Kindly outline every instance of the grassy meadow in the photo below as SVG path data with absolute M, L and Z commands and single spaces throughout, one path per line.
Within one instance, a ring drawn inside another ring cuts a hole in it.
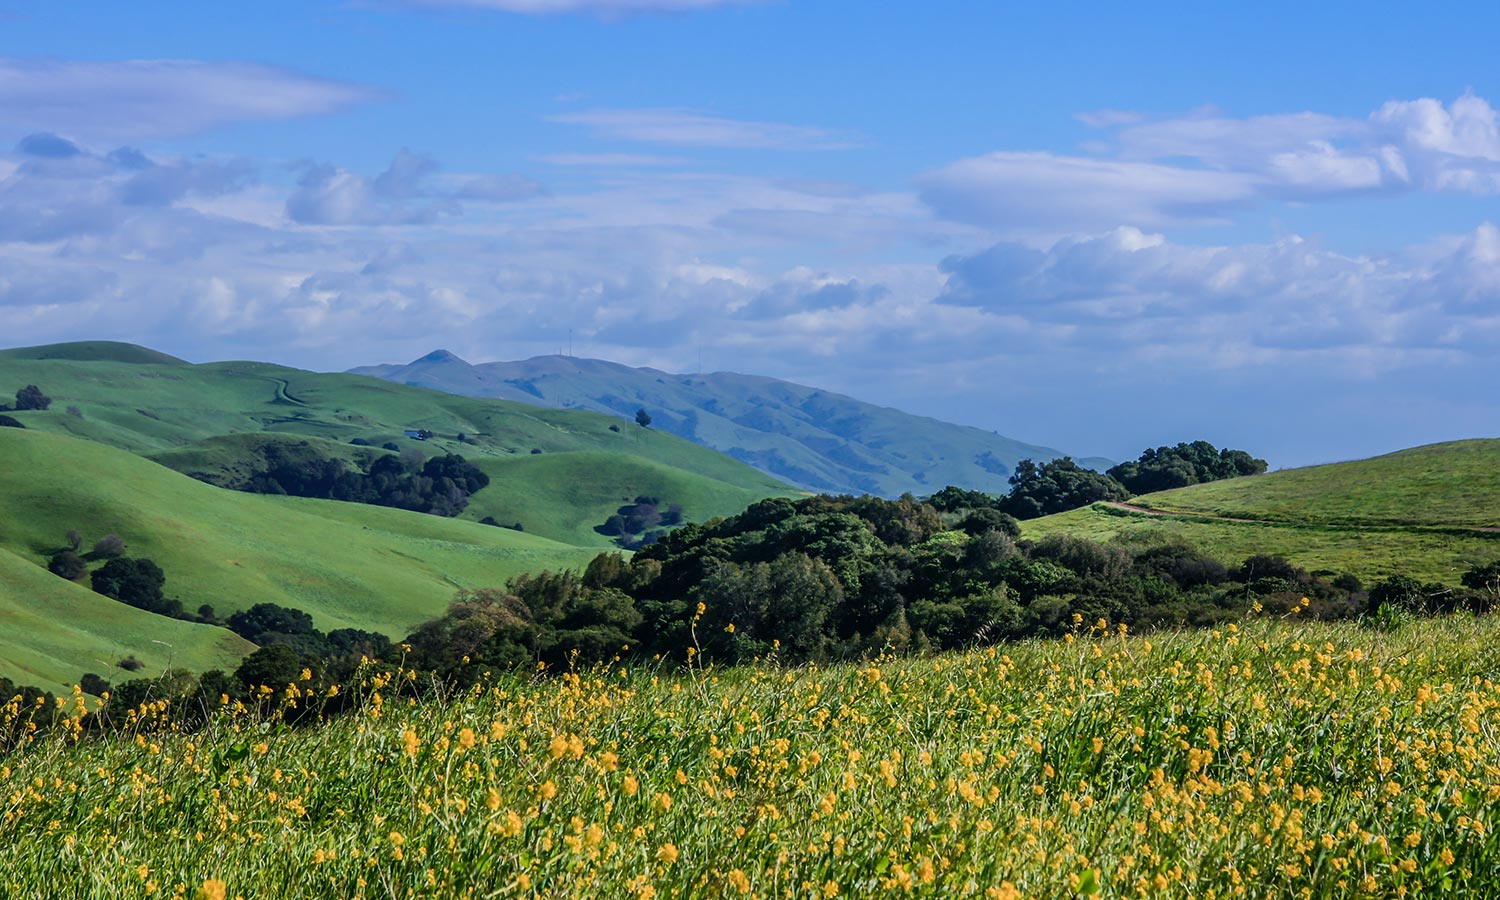
M 1156 513 L 1140 513 L 1100 504 L 1022 523 L 1025 537 L 1037 538 L 1059 533 L 1142 546 L 1182 540 L 1226 563 L 1239 563 L 1252 554 L 1278 554 L 1309 570 L 1327 569 L 1356 574 L 1368 584 L 1398 574 L 1454 585 L 1471 565 L 1489 563 L 1500 554 L 1500 440 L 1472 440 L 1425 446 L 1367 460 L 1295 469 L 1198 485 L 1134 498 L 1129 503 Z
M 819 897 L 1304 897 L 1495 896 L 1500 849 L 1493 809 L 1500 794 L 1500 666 L 1493 656 L 1500 620 L 1465 616 L 1409 623 L 1392 630 L 1259 619 L 1219 630 L 1132 636 L 1083 623 L 1075 636 L 928 658 L 889 658 L 862 665 L 785 669 L 769 663 L 723 671 L 604 668 L 539 679 L 511 677 L 436 701 L 409 703 L 402 675 L 363 684 L 364 709 L 316 728 L 291 728 L 228 709 L 197 734 L 173 731 L 158 705 L 101 739 L 54 730 L 0 761 L 0 888 L 11 897 Z

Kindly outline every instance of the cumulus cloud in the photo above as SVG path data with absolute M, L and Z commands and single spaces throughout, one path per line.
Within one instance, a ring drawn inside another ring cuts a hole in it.
M 460 200 L 486 204 L 509 203 L 546 194 L 542 184 L 516 174 L 462 174 L 436 177 L 440 167 L 431 156 L 402 148 L 384 171 L 370 178 L 327 163 L 304 163 L 295 189 L 286 197 L 285 214 L 292 221 L 303 225 L 362 226 L 414 225 L 430 223 L 444 216 L 459 216 L 463 210 Z
M 239 122 L 276 120 L 328 114 L 380 97 L 373 88 L 321 78 L 289 69 L 253 63 L 182 60 L 73 61 L 0 58 L 0 128 L 15 132 L 54 132 L 84 139 L 108 141 L 136 140 L 189 134 Z
M 852 136 L 821 128 L 771 122 L 740 120 L 708 115 L 691 110 L 664 108 L 644 109 L 601 109 L 550 116 L 549 121 L 586 126 L 596 137 L 637 142 L 720 148 L 825 150 L 845 149 L 858 145 Z

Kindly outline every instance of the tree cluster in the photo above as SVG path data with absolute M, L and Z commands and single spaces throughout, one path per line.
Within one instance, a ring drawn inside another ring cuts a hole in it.
M 299 660 L 298 669 L 302 668 L 302 660 L 321 660 L 320 669 L 336 663 L 341 670 L 348 670 L 363 657 L 373 659 L 387 656 L 392 645 L 388 638 L 378 633 L 349 628 L 324 633 L 315 627 L 312 616 L 301 610 L 270 603 L 260 603 L 231 615 L 224 624 L 228 629 L 264 649 L 278 646 L 289 648 Z M 277 683 L 275 679 L 269 681 L 249 679 L 246 684 Z M 278 653 L 276 658 L 284 658 L 286 654 Z
M 992 506 L 1018 519 L 1030 519 L 1079 508 L 1097 502 L 1120 502 L 1137 495 L 1223 479 L 1265 473 L 1268 463 L 1241 450 L 1219 449 L 1203 440 L 1146 450 L 1137 460 L 1116 465 L 1103 474 L 1079 466 L 1070 456 L 1040 464 L 1028 459 L 1019 462 L 1009 480 L 1010 490 Z M 937 505 L 955 502 L 974 492 L 951 487 L 930 499 Z M 970 505 L 977 509 L 984 504 L 973 500 Z
M 1039 465 L 1029 460 L 1021 460 L 1009 480 L 1011 489 L 998 508 L 1018 519 L 1030 519 L 1078 508 L 1102 501 L 1124 501 L 1131 495 L 1121 484 L 1109 476 L 1081 467 L 1068 456 Z
M 1123 463 L 1109 469 L 1106 474 L 1116 480 L 1132 494 L 1145 494 L 1218 480 L 1265 473 L 1268 465 L 1265 460 L 1255 458 L 1245 451 L 1226 448 L 1221 450 L 1202 440 L 1170 447 L 1164 446 L 1146 450 L 1137 460 Z
M 353 469 L 344 459 L 308 458 L 285 452 L 279 447 L 272 446 L 265 449 L 265 466 L 251 475 L 244 489 L 256 493 L 330 499 L 391 507 L 450 517 L 459 515 L 467 506 L 470 496 L 489 484 L 489 476 L 459 455 L 447 454 L 423 461 L 419 455 L 384 455 L 375 460 L 366 472 Z
M 678 526 L 683 522 L 683 509 L 679 504 L 671 503 L 663 511 L 659 497 L 641 495 L 621 507 L 602 524 L 594 529 L 599 534 L 619 538 L 618 543 L 627 549 L 636 549 L 659 540 L 666 528 Z
M 0 410 L 13 409 L 17 411 L 29 411 L 34 410 L 43 411 L 48 409 L 52 401 L 37 385 L 29 384 L 16 391 L 14 407 L 0 406 Z

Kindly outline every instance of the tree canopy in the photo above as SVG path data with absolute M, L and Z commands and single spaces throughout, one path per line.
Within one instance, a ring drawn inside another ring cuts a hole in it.
M 51 403 L 51 398 L 45 395 L 37 385 L 29 384 L 16 392 L 16 397 L 15 409 L 19 411 L 32 410 L 47 410 Z

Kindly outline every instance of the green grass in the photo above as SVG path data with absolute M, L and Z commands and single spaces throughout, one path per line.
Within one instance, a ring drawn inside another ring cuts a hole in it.
M 1374 631 L 1355 625 L 1248 621 L 1239 629 L 1033 642 L 950 656 L 790 670 L 769 666 L 690 674 L 611 668 L 540 681 L 522 675 L 439 702 L 408 705 L 386 685 L 387 702 L 320 728 L 280 729 L 228 714 L 200 733 L 121 734 L 79 742 L 59 732 L 0 762 L 0 796 L 10 798 L 0 828 L 0 885 L 10 897 L 170 895 L 212 897 L 594 897 L 645 898 L 1017 897 L 1192 898 L 1495 897 L 1500 848 L 1492 804 L 1500 792 L 1500 671 L 1494 655 L 1500 620 L 1462 616 Z
M 236 490 L 243 490 L 254 474 L 265 471 L 268 452 L 277 451 L 282 460 L 306 462 L 334 459 L 345 461 L 351 468 L 367 468 L 377 458 L 391 452 L 376 447 L 356 446 L 320 438 L 280 433 L 246 433 L 211 437 L 179 448 L 146 454 L 147 458 L 174 470 L 211 484 Z
M 192 611 L 205 602 L 222 614 L 263 601 L 308 610 L 319 628 L 359 627 L 402 637 L 415 625 L 441 612 L 460 587 L 497 586 L 519 572 L 583 565 L 596 551 L 562 545 L 539 536 L 398 510 L 329 501 L 241 494 L 204 484 L 137 456 L 95 443 L 23 430 L 0 429 L 0 495 L 6 499 L 6 517 L 0 524 L 0 548 L 32 564 L 48 579 L 58 580 L 40 568 L 72 528 L 80 531 L 89 545 L 105 534 L 116 533 L 128 542 L 128 555 L 154 559 L 167 574 L 166 592 Z M 26 589 L 6 579 L 0 594 L 11 605 L 32 603 Z M 56 667 L 46 670 L 49 682 L 77 678 L 78 671 Z M 0 630 L 0 659 L 5 659 L 16 635 Z M 92 667 L 89 656 L 78 655 L 76 666 Z M 81 620 L 71 625 L 92 628 L 92 622 Z
M 225 629 L 167 619 L 103 597 L 80 585 L 62 580 L 30 560 L 0 548 L 0 644 L 0 676 L 64 694 L 87 671 L 112 679 L 156 676 L 169 666 L 204 671 L 215 668 L 232 669 L 253 646 Z M 116 668 L 117 662 L 132 655 L 145 666 L 133 675 Z
M 1368 584 L 1399 573 L 1455 586 L 1470 566 L 1500 559 L 1500 534 L 1452 533 L 1428 529 L 1402 528 L 1379 529 L 1318 526 L 1298 527 L 1272 523 L 1237 523 L 1123 513 L 1097 505 L 1022 523 L 1023 536 L 1034 540 L 1052 534 L 1069 534 L 1102 542 L 1117 542 L 1142 547 L 1183 541 L 1226 564 L 1237 564 L 1254 554 L 1280 555 L 1311 571 L 1330 570 L 1355 574 Z
M 1310 570 L 1329 569 L 1356 574 L 1368 583 L 1399 573 L 1455 585 L 1471 565 L 1500 560 L 1500 532 L 1484 531 L 1500 522 L 1500 440 L 1472 440 L 1421 447 L 1367 460 L 1275 472 L 1145 495 L 1129 502 L 1165 515 L 1138 514 L 1097 505 L 1023 523 L 1023 533 L 1031 539 L 1059 533 L 1139 545 L 1183 540 L 1226 563 L 1237 563 L 1253 553 L 1279 554 Z M 1212 517 L 1252 520 L 1223 521 Z

